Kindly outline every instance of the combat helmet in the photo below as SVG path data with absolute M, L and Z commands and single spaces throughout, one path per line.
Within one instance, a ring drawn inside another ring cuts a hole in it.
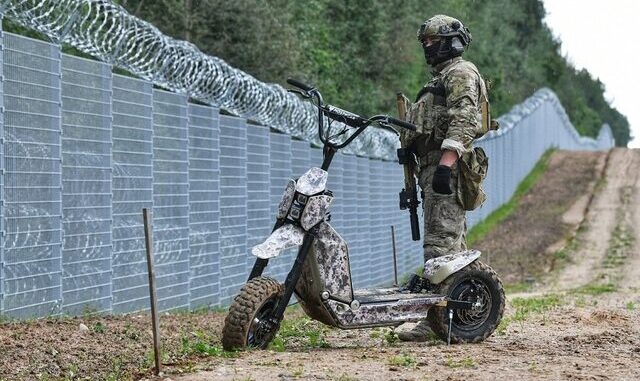
M 418 39 L 422 45 L 427 63 L 432 66 L 434 66 L 453 57 L 461 56 L 471 41 L 472 37 L 469 31 L 458 19 L 444 15 L 436 15 L 426 20 L 420 27 L 417 34 Z M 427 37 L 439 40 L 430 46 L 426 46 L 426 41 Z

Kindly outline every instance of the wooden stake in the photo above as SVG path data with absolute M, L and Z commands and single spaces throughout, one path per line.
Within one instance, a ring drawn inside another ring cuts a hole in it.
M 161 355 L 159 323 L 159 319 L 157 313 L 157 301 L 154 266 L 153 253 L 153 246 L 151 225 L 151 221 L 148 208 L 143 208 L 143 214 L 147 262 L 149 283 L 150 298 L 152 321 L 153 340 L 155 363 L 155 375 L 159 376 L 161 369 Z
M 395 232 L 394 227 L 392 224 L 391 227 L 392 247 L 393 257 L 394 279 L 394 287 L 398 287 L 398 281 L 397 262 L 396 246 L 395 239 Z

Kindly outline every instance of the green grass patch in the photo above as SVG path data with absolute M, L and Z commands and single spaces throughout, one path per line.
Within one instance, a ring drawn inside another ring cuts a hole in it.
M 201 332 L 195 332 L 188 336 L 182 336 L 181 341 L 182 346 L 181 350 L 183 354 L 188 355 L 207 356 L 229 358 L 237 357 L 238 353 L 236 352 L 224 350 L 221 345 L 212 345 L 213 338 L 208 336 Z
M 325 334 L 328 329 L 320 323 L 312 320 L 306 317 L 291 319 L 284 319 L 276 336 L 269 346 L 269 349 L 280 352 L 284 351 L 288 345 L 295 343 L 301 344 L 306 348 L 327 348 L 331 345 L 325 341 Z
M 597 283 L 591 283 L 580 287 L 573 290 L 572 293 L 577 294 L 596 296 L 617 291 L 618 288 L 616 284 L 610 283 L 599 284 Z
M 621 222 L 620 221 L 612 233 L 604 263 L 604 268 L 614 268 L 622 266 L 625 262 L 634 244 L 634 237 L 629 226 Z
M 471 368 L 476 366 L 475 362 L 472 358 L 468 357 L 463 358 L 458 360 L 455 360 L 450 357 L 447 360 L 446 365 L 450 368 Z
M 528 175 L 521 181 L 512 197 L 509 201 L 493 212 L 489 216 L 479 223 L 474 226 L 467 234 L 467 245 L 472 246 L 476 242 L 482 239 L 502 221 L 511 214 L 516 208 L 521 198 L 528 193 L 546 171 L 549 161 L 554 149 L 548 149 L 542 156 Z
M 626 303 L 626 309 L 630 311 L 632 311 L 636 309 L 635 303 L 631 301 Z
M 548 294 L 543 296 L 526 298 L 519 297 L 511 299 L 511 304 L 516 310 L 514 314 L 510 316 L 504 317 L 496 329 L 496 333 L 499 335 L 504 335 L 509 325 L 513 322 L 523 322 L 532 314 L 536 313 L 543 314 L 552 309 L 560 306 L 565 303 L 564 299 L 559 295 L 555 294 Z
M 503 284 L 504 292 L 508 294 L 514 293 L 518 293 L 527 292 L 531 290 L 533 286 L 533 282 L 517 282 L 519 283 L 517 283 Z
M 396 344 L 399 340 L 399 338 L 395 331 L 392 329 L 387 329 L 384 334 L 384 338 L 387 344 L 392 345 Z
M 516 309 L 516 311 L 512 318 L 515 321 L 519 321 L 521 322 L 527 319 L 533 313 L 544 313 L 554 308 L 564 304 L 564 300 L 557 294 L 549 294 L 538 297 L 524 298 L 514 298 L 511 302 L 512 306 Z
M 389 365 L 403 367 L 415 367 L 416 365 L 416 359 L 411 355 L 407 353 L 403 352 L 399 354 L 392 357 L 388 360 Z

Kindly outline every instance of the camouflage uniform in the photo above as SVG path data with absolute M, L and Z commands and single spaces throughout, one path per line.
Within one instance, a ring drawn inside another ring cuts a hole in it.
M 426 60 L 433 70 L 433 77 L 418 94 L 416 101 L 411 107 L 408 114 L 409 121 L 418 127 L 416 133 L 405 133 L 401 136 L 405 144 L 415 152 L 419 162 L 417 172 L 418 182 L 424 193 L 424 260 L 458 252 L 466 249 L 466 219 L 461 189 L 460 159 L 472 154 L 472 141 L 483 134 L 484 130 L 482 107 L 487 106 L 487 93 L 485 84 L 476 67 L 470 62 L 463 60 L 460 56 L 471 40 L 471 35 L 460 21 L 448 16 L 437 15 L 424 22 L 418 32 L 418 40 L 422 43 Z M 456 151 L 458 159 L 451 167 L 450 189 L 452 194 L 438 194 L 433 188 L 433 179 L 444 151 Z M 429 324 L 425 319 L 411 330 L 398 332 L 399 339 L 407 341 L 424 341 L 428 338 Z
M 409 113 L 410 121 L 418 126 L 421 131 L 413 140 L 412 146 L 419 159 L 418 181 L 424 193 L 424 249 L 425 261 L 430 258 L 453 253 L 466 249 L 465 239 L 466 229 L 465 211 L 462 207 L 459 199 L 458 172 L 457 163 L 452 166 L 451 195 L 445 195 L 434 192 L 431 186 L 434 173 L 439 162 L 443 150 L 457 151 L 459 158 L 471 149 L 472 142 L 481 127 L 480 94 L 486 91 L 485 84 L 474 65 L 457 56 L 434 67 L 434 78 L 426 84 L 419 98 L 412 106 Z

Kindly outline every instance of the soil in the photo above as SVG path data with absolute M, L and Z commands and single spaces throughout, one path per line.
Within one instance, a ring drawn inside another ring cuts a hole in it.
M 473 247 L 483 252 L 483 258 L 502 278 L 505 283 L 528 282 L 536 281 L 555 265 L 555 253 L 563 246 L 583 217 L 585 208 L 588 204 L 590 192 L 595 186 L 606 160 L 607 154 L 602 152 L 584 152 L 556 151 L 551 156 L 545 174 L 520 201 L 512 214 L 508 216 L 494 229 L 482 239 L 475 243 Z
M 492 249 L 491 264 L 501 270 L 503 279 L 511 275 L 515 281 L 536 275 L 538 281 L 516 294 L 508 293 L 504 322 L 493 335 L 481 343 L 449 346 L 437 340 L 420 343 L 399 343 L 389 328 L 348 331 L 327 328 L 304 317 L 300 308 L 291 308 L 287 313 L 280 343 L 271 349 L 232 353 L 221 352 L 220 339 L 225 312 L 177 313 L 161 316 L 165 379 L 188 381 L 213 380 L 423 380 L 640 380 L 640 249 L 640 150 L 615 149 L 610 156 L 605 171 L 606 180 L 597 182 L 598 166 L 604 164 L 604 154 L 555 152 L 549 166 L 549 171 L 524 199 L 514 215 L 497 228 L 503 233 L 493 235 L 480 243 Z M 150 320 L 146 314 L 113 317 L 85 317 L 0 323 L 0 380 L 45 379 L 151 379 L 152 366 Z M 498 253 L 511 244 L 546 263 L 535 271 L 521 271 L 535 260 L 518 256 L 502 259 Z M 553 262 L 549 257 L 557 258 L 549 247 L 564 247 L 566 259 Z M 543 209 L 553 200 L 555 213 Z M 543 275 L 552 262 L 554 271 Z M 588 213 L 577 230 L 587 207 Z M 596 189 L 591 201 L 590 190 Z M 81 322 L 88 330 L 80 330 Z

